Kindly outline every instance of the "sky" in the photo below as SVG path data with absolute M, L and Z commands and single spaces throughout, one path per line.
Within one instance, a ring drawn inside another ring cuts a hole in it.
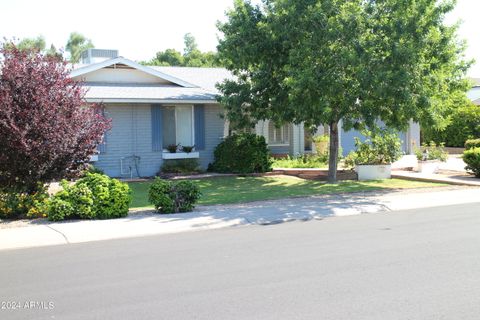
M 234 0 L 137 0 L 133 1 L 117 0 L 83 0 L 79 1 L 63 0 L 0 0 L 0 38 L 18 38 L 44 36 L 48 46 L 51 42 L 58 48 L 64 48 L 70 32 L 75 31 L 80 32 L 92 40 L 96 48 L 107 49 L 119 49 L 120 55 L 133 60 L 149 60 L 159 51 L 169 48 L 174 48 L 180 51 L 183 49 L 183 35 L 192 32 L 202 52 L 215 50 L 219 33 L 216 27 L 217 20 L 225 21 L 225 11 L 232 6 Z M 466 40 L 468 45 L 465 57 L 479 61 L 469 71 L 469 76 L 480 77 L 480 0 L 458 0 L 457 7 L 447 18 L 447 23 L 462 21 L 459 31 L 459 38 Z

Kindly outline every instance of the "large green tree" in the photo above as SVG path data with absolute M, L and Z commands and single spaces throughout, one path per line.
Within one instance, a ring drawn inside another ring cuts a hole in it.
M 18 42 L 17 47 L 20 50 L 27 50 L 41 52 L 45 51 L 46 46 L 46 42 L 44 37 L 43 36 L 39 36 L 35 38 L 24 38 Z
M 184 37 L 184 47 L 183 54 L 175 49 L 167 49 L 164 51 L 157 52 L 156 56 L 151 60 L 146 62 L 142 62 L 142 64 L 150 65 L 169 66 L 205 67 L 216 67 L 221 65 L 215 52 L 204 52 L 200 51 L 193 35 L 187 32 Z
M 87 38 L 83 35 L 77 32 L 72 32 L 70 35 L 66 45 L 66 50 L 70 55 L 69 61 L 72 63 L 77 63 L 80 61 L 81 53 L 86 50 L 94 47 L 94 46 L 91 40 Z
M 63 55 L 62 51 L 57 50 L 55 46 L 52 43 L 48 49 L 46 49 L 46 42 L 44 37 L 40 35 L 35 38 L 24 38 L 19 41 L 16 45 L 16 49 L 23 51 L 28 51 L 32 53 L 41 53 L 47 56 L 54 57 L 60 60 L 63 60 Z M 5 45 L 13 45 L 13 43 L 9 44 L 8 43 Z
M 339 120 L 345 129 L 356 127 L 373 127 L 378 120 L 398 130 L 406 129 L 410 119 L 432 124 L 440 122 L 453 103 L 454 97 L 463 95 L 468 86 L 464 78 L 469 63 L 462 61 L 463 47 L 456 39 L 456 26 L 445 26 L 444 15 L 453 9 L 454 1 L 417 0 L 265 0 L 259 5 L 253 5 L 248 1 L 236 0 L 233 9 L 227 13 L 228 21 L 218 25 L 223 36 L 218 47 L 220 57 L 227 68 L 236 75 L 236 79 L 226 81 L 218 87 L 222 93 L 218 100 L 226 107 L 228 118 L 240 125 L 251 125 L 259 120 L 271 119 L 278 125 L 286 122 L 303 123 L 308 127 L 328 124 L 330 128 L 329 182 L 336 182 L 339 141 Z

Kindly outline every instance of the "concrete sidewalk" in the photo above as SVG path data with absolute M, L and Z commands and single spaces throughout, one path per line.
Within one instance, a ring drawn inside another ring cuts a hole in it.
M 468 174 L 465 172 L 454 171 L 444 170 L 440 170 L 434 174 L 423 174 L 418 172 L 412 171 L 392 171 L 392 178 L 405 179 L 407 180 L 440 183 L 444 183 L 454 185 L 480 187 L 480 179 L 476 178 L 472 175 Z
M 465 169 L 466 165 L 463 161 L 461 155 L 452 155 L 448 157 L 447 161 L 441 163 L 438 172 L 434 174 L 423 174 L 423 173 L 410 170 L 401 170 L 401 168 L 408 168 L 406 167 L 415 168 L 417 165 L 417 159 L 413 156 L 404 156 L 400 162 L 399 160 L 399 165 L 392 167 L 397 170 L 392 171 L 392 178 L 404 179 L 418 181 L 443 183 L 466 186 L 480 187 L 480 180 L 472 175 L 467 173 Z
M 295 198 L 234 205 L 203 206 L 190 213 L 170 215 L 160 215 L 150 211 L 133 212 L 129 217 L 114 220 L 74 221 L 55 223 L 42 220 L 21 223 L 17 222 L 0 224 L 0 250 L 74 243 L 143 236 L 158 234 L 164 234 L 247 225 L 266 225 L 298 220 L 302 221 L 377 212 L 386 212 L 398 210 L 430 207 L 478 202 L 480 207 L 480 188 L 470 188 L 449 187 L 438 189 L 432 193 L 431 189 L 421 189 L 402 191 L 353 193 L 349 194 L 316 196 L 305 198 Z

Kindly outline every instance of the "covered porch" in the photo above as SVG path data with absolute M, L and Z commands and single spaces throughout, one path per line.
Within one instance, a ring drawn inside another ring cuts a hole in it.
M 311 153 L 315 150 L 313 140 L 315 136 L 330 134 L 328 126 L 319 126 L 314 134 L 302 124 L 286 124 L 280 127 L 276 127 L 272 121 L 264 120 L 266 121 L 259 121 L 254 128 L 254 132 L 258 135 L 264 136 L 271 152 L 273 156 L 296 156 L 307 153 Z M 399 132 L 399 136 L 402 141 L 402 148 L 405 154 L 413 154 L 416 147 L 420 146 L 420 128 L 418 123 L 411 121 L 408 129 L 404 132 Z M 366 138 L 358 131 L 353 129 L 346 131 L 343 128 L 342 121 L 339 122 L 339 142 L 344 156 L 355 149 L 354 137 L 358 137 L 362 140 Z

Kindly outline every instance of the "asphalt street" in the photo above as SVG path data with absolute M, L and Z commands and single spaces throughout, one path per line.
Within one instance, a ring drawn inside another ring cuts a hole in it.
M 0 319 L 282 319 L 423 319 L 480 319 L 480 203 L 453 206 L 352 216 L 265 226 L 246 226 L 196 232 L 5 251 L 0 252 Z

